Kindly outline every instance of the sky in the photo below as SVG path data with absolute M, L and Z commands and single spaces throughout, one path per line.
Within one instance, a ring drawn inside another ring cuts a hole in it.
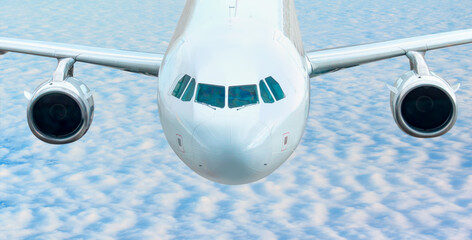
M 157 112 L 157 79 L 107 68 L 79 63 L 75 64 L 75 75 L 95 91 L 95 117 L 89 132 L 76 143 L 59 146 L 43 143 L 31 134 L 26 119 L 27 102 L 23 95 L 51 77 L 57 62 L 52 59 L 10 53 L 0 57 L 0 239 L 330 239 L 472 239 L 472 44 L 428 52 L 426 56 L 431 70 L 453 84 L 463 83 L 458 95 L 459 116 L 455 127 L 444 136 L 433 139 L 417 139 L 404 134 L 395 124 L 390 111 L 387 83 L 391 84 L 410 67 L 405 57 L 368 64 L 311 79 L 310 115 L 302 142 L 289 160 L 267 178 L 251 184 L 236 186 L 227 186 L 211 182 L 197 175 L 182 163 L 166 142 Z M 165 51 L 184 5 L 184 1 L 90 1 L 63 1 L 3 0 L 0 10 L 0 36 L 161 53 Z M 327 1 L 295 0 L 305 49 L 310 50 L 387 40 L 462 29 L 472 28 L 472 1 L 403 0 Z

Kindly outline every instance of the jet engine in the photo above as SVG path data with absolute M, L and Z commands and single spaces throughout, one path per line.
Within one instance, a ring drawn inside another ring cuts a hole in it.
M 81 138 L 88 130 L 93 120 L 94 104 L 93 98 L 90 89 L 81 81 L 72 76 L 72 68 L 74 61 L 64 62 L 61 67 L 61 61 L 52 80 L 42 83 L 32 94 L 24 93 L 30 99 L 27 110 L 27 118 L 29 126 L 34 135 L 44 142 L 55 144 L 64 144 L 73 142 Z
M 399 78 L 391 89 L 391 108 L 394 119 L 401 130 L 410 135 L 415 137 L 426 138 L 436 137 L 445 134 L 452 128 L 456 121 L 457 115 L 457 106 L 455 94 L 455 90 L 444 80 L 432 72 L 427 72 L 419 73 L 413 70 L 406 73 Z

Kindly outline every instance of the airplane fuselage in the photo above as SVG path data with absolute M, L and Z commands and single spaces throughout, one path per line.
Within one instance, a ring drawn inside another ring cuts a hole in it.
M 201 176 L 216 182 L 227 184 L 241 184 L 256 181 L 270 174 L 289 158 L 299 143 L 304 131 L 308 115 L 309 101 L 309 74 L 311 67 L 305 56 L 301 42 L 293 1 L 281 0 L 245 1 L 197 1 L 189 0 L 186 5 L 172 40 L 169 46 L 159 73 L 158 105 L 160 118 L 166 138 L 172 148 L 182 161 Z
M 164 133 L 172 149 L 185 164 L 202 176 L 213 181 L 226 184 L 242 184 L 256 181 L 270 174 L 289 158 L 301 140 L 307 121 L 310 96 L 310 78 L 347 68 L 400 56 L 408 57 L 411 69 L 400 77 L 394 87 L 390 86 L 392 115 L 399 128 L 413 137 L 429 138 L 441 136 L 449 131 L 456 122 L 458 106 L 455 93 L 461 84 L 453 86 L 429 70 L 424 55 L 425 51 L 472 43 L 472 29 L 461 30 L 401 39 L 305 52 L 303 47 L 293 0 L 187 0 L 184 10 L 165 54 L 148 53 L 100 48 L 22 39 L 0 38 L 0 53 L 13 52 L 49 57 L 58 59 L 58 64 L 52 78 L 39 86 L 33 93 L 24 92 L 28 101 L 27 114 L 28 124 L 34 135 L 43 141 L 54 144 L 64 144 L 76 141 L 85 135 L 93 120 L 94 104 L 92 93 L 84 82 L 74 77 L 73 71 L 75 62 L 95 64 L 158 77 L 158 109 Z

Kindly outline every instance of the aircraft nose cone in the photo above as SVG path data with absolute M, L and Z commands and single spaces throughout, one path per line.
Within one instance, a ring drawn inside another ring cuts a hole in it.
M 270 130 L 263 123 L 251 123 L 240 121 L 238 122 L 228 119 L 220 121 L 214 121 L 202 123 L 194 129 L 194 145 L 195 161 L 200 163 L 197 172 L 201 175 L 213 181 L 226 184 L 242 184 L 252 182 L 260 179 L 266 176 L 264 169 L 267 165 L 266 162 L 270 160 L 271 156 L 270 135 Z

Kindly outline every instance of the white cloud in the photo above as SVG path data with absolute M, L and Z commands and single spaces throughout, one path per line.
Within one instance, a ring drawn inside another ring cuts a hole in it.
M 245 186 L 225 186 L 210 182 L 194 173 L 177 158 L 166 142 L 158 116 L 156 100 L 157 79 L 85 64 L 76 64 L 75 74 L 95 90 L 95 119 L 88 133 L 78 142 L 63 146 L 48 145 L 39 141 L 31 134 L 26 121 L 26 101 L 22 94 L 51 77 L 57 61 L 31 56 L 9 54 L 0 57 L 0 238 L 13 239 L 29 238 L 138 239 L 313 239 L 469 239 L 472 235 L 472 175 L 472 94 L 470 45 L 429 52 L 426 57 L 433 71 L 452 82 L 460 82 L 464 85 L 457 94 L 460 112 L 456 126 L 448 134 L 436 139 L 417 139 L 407 136 L 398 129 L 391 117 L 388 92 L 384 83 L 391 83 L 409 68 L 406 58 L 394 59 L 345 70 L 311 80 L 311 109 L 304 138 L 292 158 L 266 179 Z M 152 52 L 165 52 L 185 1 L 141 1 L 139 5 L 129 0 L 120 2 L 74 1 L 20 2 L 6 0 L 0 9 L 0 36 L 44 40 Z M 328 2 L 301 0 L 296 3 L 306 50 L 392 39 L 472 27 L 471 1 L 357 1 Z

